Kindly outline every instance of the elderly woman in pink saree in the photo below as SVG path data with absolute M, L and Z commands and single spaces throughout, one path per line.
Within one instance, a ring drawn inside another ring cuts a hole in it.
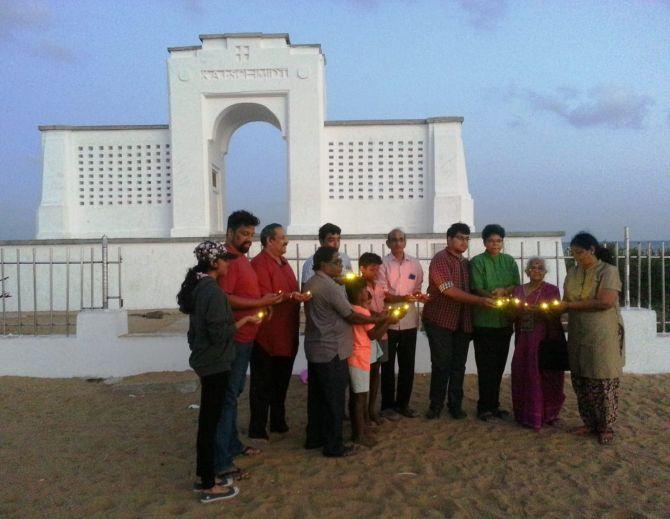
M 526 269 L 530 281 L 514 289 L 513 296 L 522 301 L 515 316 L 515 349 L 512 361 L 512 397 L 514 414 L 516 421 L 537 431 L 544 425 L 551 424 L 557 420 L 565 398 L 563 390 L 564 384 L 564 373 L 560 371 L 544 371 L 539 368 L 539 347 L 541 340 L 563 332 L 559 314 L 540 311 L 536 308 L 542 303 L 560 299 L 560 293 L 557 286 L 544 282 L 546 268 L 544 260 L 540 258 L 531 258 Z

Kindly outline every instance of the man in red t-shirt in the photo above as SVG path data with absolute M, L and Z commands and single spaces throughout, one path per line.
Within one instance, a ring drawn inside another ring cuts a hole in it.
M 311 297 L 299 293 L 297 280 L 293 270 L 284 256 L 288 242 L 283 227 L 276 222 L 263 227 L 260 238 L 263 249 L 251 262 L 258 279 L 261 294 L 281 294 L 281 302 L 273 307 L 271 316 L 261 324 L 257 334 L 251 356 L 249 437 L 267 439 L 268 435 L 266 428 L 268 419 L 268 410 L 270 417 L 270 432 L 284 433 L 289 430 L 285 415 L 285 400 L 299 341 L 298 335 L 299 331 L 300 303 Z
M 227 274 L 219 279 L 219 285 L 227 295 L 236 321 L 247 315 L 252 315 L 260 310 L 280 302 L 283 295 L 271 293 L 262 296 L 257 277 L 246 255 L 251 245 L 256 226 L 260 223 L 257 217 L 246 211 L 240 210 L 232 213 L 228 218 L 225 248 L 238 256 L 235 260 L 230 261 Z M 259 450 L 242 444 L 239 438 L 237 427 L 237 399 L 243 390 L 252 349 L 259 325 L 248 323 L 237 330 L 233 340 L 235 351 L 235 359 L 232 364 L 224 402 L 224 408 L 217 430 L 216 471 L 218 475 L 232 474 L 235 470 L 232 458 L 241 454 L 259 454 Z

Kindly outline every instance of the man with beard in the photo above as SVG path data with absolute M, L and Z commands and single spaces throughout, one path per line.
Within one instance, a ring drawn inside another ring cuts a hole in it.
M 257 276 L 246 254 L 251 246 L 256 226 L 260 223 L 257 217 L 244 209 L 232 213 L 228 218 L 226 238 L 224 245 L 229 252 L 236 255 L 237 259 L 230 261 L 227 274 L 219 279 L 219 285 L 227 295 L 236 321 L 248 315 L 252 315 L 260 310 L 280 302 L 283 294 L 269 293 L 262 297 Z M 253 455 L 261 453 L 259 449 L 243 445 L 239 439 L 237 427 L 237 399 L 243 390 L 252 349 L 259 325 L 248 323 L 238 329 L 233 339 L 235 358 L 231 366 L 229 382 L 224 401 L 224 407 L 217 430 L 217 444 L 216 467 L 217 474 L 221 476 L 230 476 L 239 478 L 243 476 L 233 463 L 233 457 L 240 455 Z

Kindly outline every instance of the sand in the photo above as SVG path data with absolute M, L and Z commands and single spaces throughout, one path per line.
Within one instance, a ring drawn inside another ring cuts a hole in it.
M 473 418 L 476 395 L 476 377 L 467 375 L 465 408 L 470 416 L 461 422 L 445 418 L 430 422 L 420 417 L 382 425 L 378 446 L 347 459 L 329 459 L 302 449 L 307 389 L 294 377 L 289 392 L 289 434 L 273 437 L 261 456 L 241 458 L 238 464 L 252 473 L 252 480 L 239 482 L 240 495 L 230 501 L 201 505 L 190 488 L 194 478 L 195 439 L 197 412 L 187 407 L 199 400 L 199 393 L 180 393 L 194 377 L 191 373 L 157 373 L 132 378 L 113 385 L 76 379 L 65 380 L 0 377 L 0 516 L 5 517 L 141 517 L 212 517 L 331 517 L 670 517 L 670 375 L 624 377 L 615 445 L 603 448 L 592 438 L 580 438 L 567 433 L 568 428 L 579 423 L 574 395 L 567 385 L 567 400 L 560 425 L 536 433 L 510 422 L 483 423 Z M 421 411 L 425 409 L 429 376 L 417 376 L 412 404 Z M 240 424 L 244 430 L 248 417 L 247 391 L 241 399 Z M 510 404 L 509 377 L 503 381 L 503 401 Z

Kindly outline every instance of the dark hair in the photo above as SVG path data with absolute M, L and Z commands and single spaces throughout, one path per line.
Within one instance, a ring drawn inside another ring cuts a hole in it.
M 338 253 L 338 250 L 332 247 L 322 246 L 317 249 L 313 257 L 313 270 L 315 271 L 320 269 L 323 263 L 327 263 L 330 262 L 335 254 Z
M 267 245 L 267 240 L 270 238 L 274 238 L 276 234 L 275 230 L 282 227 L 282 225 L 277 223 L 272 223 L 265 226 L 262 230 L 260 236 L 261 245 L 264 247 Z
M 321 243 L 324 239 L 325 241 L 326 236 L 330 234 L 335 235 L 341 235 L 341 228 L 334 224 L 330 223 L 326 223 L 319 228 L 318 234 L 318 238 Z
M 382 258 L 378 255 L 374 253 L 370 252 L 364 252 L 360 257 L 358 261 L 360 267 L 366 267 L 372 265 L 382 265 Z
M 448 229 L 446 235 L 451 238 L 455 237 L 459 233 L 470 236 L 470 228 L 466 223 L 458 222 L 451 225 Z
M 345 282 L 345 289 L 348 299 L 351 304 L 357 304 L 358 298 L 361 292 L 367 289 L 367 283 L 363 277 L 357 277 L 352 280 Z
M 570 242 L 570 246 L 576 246 L 588 251 L 593 247 L 596 258 L 612 265 L 615 265 L 615 259 L 610 251 L 599 243 L 597 239 L 591 234 L 587 232 L 581 231 L 574 236 Z
M 497 224 L 487 224 L 483 229 L 481 233 L 482 238 L 485 242 L 491 235 L 498 235 L 504 239 L 505 237 L 505 229 L 501 226 Z
M 195 306 L 195 302 L 193 298 L 193 292 L 198 282 L 198 273 L 206 273 L 214 269 L 208 261 L 199 261 L 196 266 L 189 269 L 177 295 L 177 301 L 179 309 L 182 313 L 191 314 L 194 310 Z
M 246 226 L 251 226 L 255 227 L 260 224 L 260 220 L 256 216 L 249 212 L 245 210 L 237 210 L 230 214 L 227 221 L 227 230 L 235 231 L 241 227 Z

